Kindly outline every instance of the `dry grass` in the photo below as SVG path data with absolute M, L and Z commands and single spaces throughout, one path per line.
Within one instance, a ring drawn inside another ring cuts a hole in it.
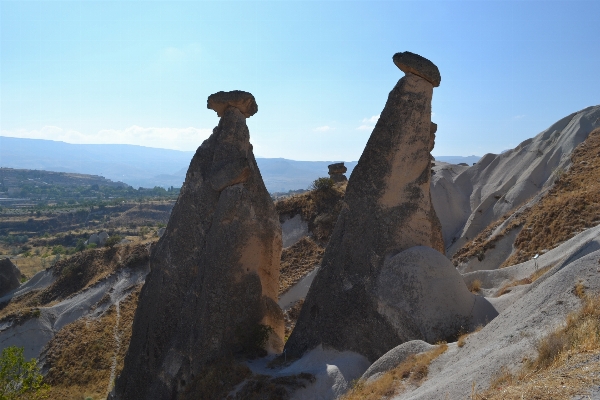
M 446 351 L 448 346 L 444 343 L 437 346 L 436 348 L 424 353 L 410 356 L 403 362 L 393 369 L 382 375 L 380 378 L 369 384 L 360 381 L 341 399 L 348 400 L 369 400 L 388 399 L 401 393 L 409 385 L 414 386 L 418 386 L 427 378 L 429 364 Z
M 489 389 L 481 393 L 473 393 L 471 397 L 477 400 L 522 399 L 571 399 L 576 395 L 586 395 L 590 387 L 597 386 L 600 380 L 600 296 L 590 297 L 586 294 L 583 285 L 577 283 L 573 292 L 583 298 L 583 305 L 580 310 L 568 316 L 565 326 L 558 329 L 551 333 L 537 344 L 538 355 L 535 360 L 526 362 L 525 366 L 516 373 L 512 373 L 507 369 L 503 369 L 499 375 L 491 382 Z
M 46 268 L 42 265 L 42 258 L 33 256 L 31 257 L 22 257 L 10 259 L 19 269 L 24 276 L 28 279 L 32 277 L 36 274 Z
M 113 218 L 106 225 L 113 228 L 120 227 L 128 227 L 151 226 L 155 225 L 158 223 L 167 224 L 175 201 L 165 201 L 163 202 L 153 202 L 144 204 L 140 204 L 133 207 Z
M 299 281 L 321 263 L 323 255 L 325 249 L 309 237 L 304 237 L 297 243 L 282 251 L 279 286 L 279 295 L 285 293 L 288 289 Z
M 544 267 L 539 269 L 532 274 L 528 277 L 515 281 L 506 284 L 501 287 L 495 295 L 495 297 L 499 297 L 505 294 L 510 292 L 512 287 L 530 284 L 534 282 L 554 266 L 554 264 Z
M 471 293 L 477 294 L 481 292 L 481 287 L 482 283 L 479 279 L 475 279 L 469 284 L 468 288 Z
M 49 368 L 45 381 L 51 385 L 50 398 L 70 400 L 79 400 L 87 398 L 98 399 L 105 399 L 110 383 L 111 369 L 115 355 L 116 343 L 115 338 L 116 310 L 115 306 L 111 306 L 102 316 L 96 319 L 83 318 L 65 326 L 57 334 L 48 344 L 48 348 L 45 367 Z M 117 333 L 121 340 L 121 345 L 116 356 L 116 365 L 115 376 L 121 371 L 131 336 L 131 329 L 141 285 L 120 304 L 120 315 Z

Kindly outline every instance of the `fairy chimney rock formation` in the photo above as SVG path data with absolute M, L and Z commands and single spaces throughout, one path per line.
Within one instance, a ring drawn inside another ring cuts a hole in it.
M 347 171 L 347 166 L 346 168 L 344 164 L 345 163 L 341 162 L 340 163 L 336 163 L 328 165 L 328 173 L 331 179 L 336 183 L 341 182 L 347 181 L 347 179 L 345 175 L 344 175 Z
M 378 308 L 377 283 L 386 259 L 414 246 L 427 246 L 444 254 L 444 245 L 440 224 L 431 201 L 430 188 L 430 156 L 434 135 L 431 120 L 431 103 L 434 86 L 440 85 L 440 73 L 431 61 L 412 53 L 397 53 L 393 59 L 395 64 L 406 73 L 390 93 L 383 111 L 349 180 L 343 206 L 319 270 L 308 293 L 296 326 L 285 346 L 287 356 L 297 357 L 320 344 L 340 350 L 355 351 L 374 361 L 391 349 L 408 340 L 423 338 L 406 336 L 398 325 L 418 323 L 408 314 L 402 319 L 390 318 Z
M 281 229 L 275 208 L 258 169 L 249 139 L 246 117 L 256 113 L 257 105 L 251 93 L 236 91 L 209 96 L 208 105 L 222 116 L 211 136 L 198 148 L 191 162 L 181 192 L 164 233 L 152 250 L 150 262 L 151 269 L 141 293 L 133 324 L 131 341 L 122 372 L 116 381 L 111 399 L 175 399 L 190 385 L 206 366 L 219 359 L 260 354 L 263 338 L 267 338 L 266 349 L 276 352 L 282 351 L 284 334 L 283 314 L 277 303 L 280 259 L 282 246 Z

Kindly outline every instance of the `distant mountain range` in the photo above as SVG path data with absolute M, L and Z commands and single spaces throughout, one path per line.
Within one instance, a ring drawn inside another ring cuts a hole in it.
M 25 139 L 0 136 L 0 167 L 31 169 L 99 175 L 115 181 L 120 181 L 135 187 L 173 186 L 180 187 L 184 181 L 186 172 L 194 152 L 152 148 L 133 145 L 70 144 L 64 142 L 36 139 Z M 256 158 L 267 189 L 271 192 L 284 192 L 308 187 L 312 181 L 319 177 L 327 176 L 328 165 L 339 160 L 327 161 L 298 161 L 281 158 Z M 481 158 L 476 156 L 463 157 L 457 156 L 437 156 L 436 160 L 455 164 L 463 162 L 470 165 Z M 344 162 L 348 169 L 348 177 L 358 161 Z

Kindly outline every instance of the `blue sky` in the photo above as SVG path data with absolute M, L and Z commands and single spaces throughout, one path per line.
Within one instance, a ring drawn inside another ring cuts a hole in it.
M 404 74 L 392 64 L 393 53 L 408 50 L 429 58 L 441 69 L 442 85 L 434 90 L 432 120 L 439 125 L 434 155 L 481 155 L 513 147 L 565 116 L 588 106 L 600 104 L 600 2 L 488 1 L 353 2 L 349 1 L 255 2 L 206 1 L 188 2 L 0 1 L 0 129 L 3 136 L 40 138 L 79 143 L 125 143 L 193 151 L 210 133 L 219 121 L 214 111 L 206 109 L 206 98 L 213 92 L 239 89 L 255 94 L 260 111 L 248 120 L 255 155 L 303 160 L 357 160 L 391 89 Z

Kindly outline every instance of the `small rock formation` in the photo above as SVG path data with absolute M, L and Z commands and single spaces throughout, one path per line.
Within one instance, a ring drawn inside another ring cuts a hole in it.
M 330 164 L 328 167 L 329 172 L 328 172 L 330 177 L 333 181 L 337 183 L 339 182 L 343 182 L 347 181 L 347 177 L 344 175 L 347 171 L 347 167 L 344 166 L 344 162 L 342 162 L 338 163 Z
M 258 169 L 249 139 L 246 117 L 255 113 L 258 108 L 250 92 L 218 92 L 208 98 L 208 107 L 218 112 L 221 118 L 213 133 L 198 149 L 190 164 L 184 184 L 165 231 L 152 250 L 150 262 L 151 271 L 141 292 L 132 330 L 132 338 L 123 368 L 111 399 L 175 399 L 189 386 L 205 367 L 222 358 L 247 355 L 267 340 L 267 349 L 280 352 L 283 346 L 284 324 L 282 311 L 277 304 L 280 256 L 282 247 L 281 230 L 277 214 Z
M 0 259 L 0 297 L 11 291 L 19 287 L 20 283 L 21 273 L 17 266 L 8 258 L 3 258 L 5 259 Z
M 89 244 L 95 244 L 98 246 L 99 246 L 100 240 L 98 235 L 94 233 L 95 234 L 90 235 L 87 242 L 86 241 L 86 245 Z
M 421 337 L 405 337 L 378 308 L 377 285 L 385 260 L 404 250 L 416 246 L 427 246 L 445 253 L 440 224 L 432 205 L 430 193 L 430 151 L 433 146 L 431 115 L 431 103 L 433 87 L 439 85 L 440 76 L 436 66 L 428 60 L 413 53 L 405 52 L 394 55 L 394 64 L 407 73 L 390 93 L 387 102 L 349 181 L 342 210 L 325 253 L 321 267 L 310 289 L 295 328 L 286 344 L 287 356 L 297 357 L 320 344 L 340 350 L 353 350 L 373 361 L 394 347 L 408 340 Z
M 386 259 L 376 282 L 377 310 L 395 329 L 399 337 L 420 339 L 432 343 L 453 338 L 460 332 L 470 332 L 479 325 L 484 325 L 498 315 L 494 307 L 482 296 L 475 295 L 469 291 L 462 277 L 448 258 L 432 248 L 423 246 L 415 246 Z
M 98 240 L 99 244 L 98 245 L 99 247 L 103 247 L 106 243 L 106 242 L 109 237 L 109 236 L 107 232 L 102 232 L 98 234 Z

